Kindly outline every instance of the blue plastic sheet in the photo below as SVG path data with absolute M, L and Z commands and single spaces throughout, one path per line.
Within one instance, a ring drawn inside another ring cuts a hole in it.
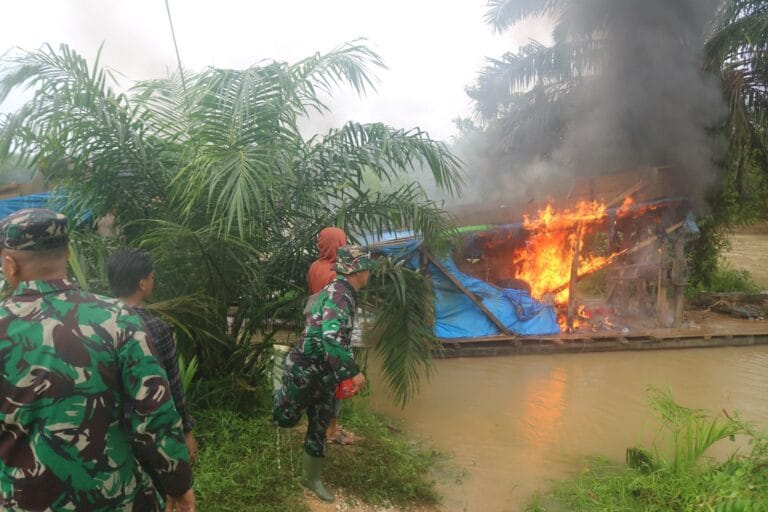
M 65 210 L 66 198 L 60 194 L 48 192 L 39 193 L 4 199 L 0 199 L 0 219 L 17 211 L 30 208 L 44 208 L 49 209 L 66 214 L 70 214 Z M 76 219 L 81 223 L 90 222 L 92 218 L 91 213 L 85 213 L 80 219 Z
M 487 309 L 493 313 L 500 322 L 512 332 L 519 335 L 546 335 L 560 332 L 554 309 L 532 298 L 526 291 L 499 288 L 461 272 L 450 257 L 439 261 L 445 270 L 477 297 Z M 430 263 L 427 268 L 435 298 L 435 321 L 434 332 L 437 337 L 447 339 L 481 337 L 501 334 L 500 330 L 477 305 L 465 294 L 434 264 Z M 406 259 L 408 267 L 418 268 L 419 260 L 417 249 L 421 244 L 420 240 L 412 238 L 375 247 L 374 251 L 398 259 Z
M 51 199 L 51 193 L 36 193 L 38 194 L 33 194 L 4 199 L 0 199 L 0 219 L 19 210 L 30 208 L 50 208 L 49 203 Z

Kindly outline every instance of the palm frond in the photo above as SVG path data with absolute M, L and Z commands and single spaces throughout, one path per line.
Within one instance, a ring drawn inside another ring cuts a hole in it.
M 728 418 L 713 417 L 701 410 L 688 408 L 680 405 L 675 402 L 670 392 L 663 392 L 655 388 L 649 388 L 649 399 L 652 407 L 656 412 L 664 428 L 670 435 L 669 461 L 663 452 L 657 456 L 659 460 L 664 461 L 673 472 L 678 473 L 689 470 L 697 463 L 708 449 L 718 442 L 736 435 L 748 433 L 748 429 L 746 425 Z
M 517 23 L 528 18 L 554 14 L 562 8 L 563 4 L 567 4 L 568 0 L 488 0 L 488 9 L 484 18 L 486 23 L 492 26 L 493 30 L 497 32 L 502 32 Z
M 403 262 L 395 263 L 381 258 L 379 267 L 374 275 L 368 296 L 375 306 L 376 318 L 371 337 L 381 362 L 385 380 L 396 402 L 403 406 L 417 393 L 424 379 L 428 379 L 433 370 L 432 361 L 433 352 L 440 350 L 440 345 L 432 330 L 432 323 L 430 319 L 434 318 L 431 293 L 424 275 L 420 271 L 406 268 Z
M 328 182 L 331 174 L 343 173 L 348 180 L 358 185 L 363 181 L 363 171 L 367 170 L 374 173 L 380 179 L 392 182 L 395 177 L 412 172 L 416 167 L 426 167 L 432 175 L 437 185 L 451 194 L 456 194 L 463 183 L 460 169 L 461 163 L 450 151 L 444 143 L 432 140 L 428 134 L 418 129 L 406 130 L 391 128 L 381 123 L 365 124 L 350 122 L 339 129 L 331 130 L 327 135 L 314 137 L 308 141 L 309 151 L 298 165 L 298 171 L 304 180 L 308 172 L 313 180 L 312 186 Z
M 16 158 L 33 163 L 66 195 L 72 212 L 90 212 L 97 217 L 113 211 L 126 243 L 149 250 L 156 261 L 159 309 L 178 329 L 183 352 L 197 355 L 203 375 L 225 370 L 257 372 L 265 340 L 279 328 L 297 329 L 305 295 L 305 273 L 314 253 L 315 234 L 328 223 L 342 226 L 354 236 L 408 228 L 435 245 L 452 234 L 451 222 L 415 181 L 417 172 L 427 171 L 442 189 L 454 195 L 461 185 L 461 163 L 446 146 L 419 130 L 400 130 L 377 124 L 350 123 L 323 136 L 305 139 L 298 128 L 298 121 L 311 113 L 328 111 L 323 99 L 336 88 L 347 85 L 361 95 L 376 87 L 372 72 L 384 67 L 380 57 L 358 40 L 327 53 L 313 55 L 295 64 L 268 61 L 240 70 L 210 68 L 198 73 L 186 73 L 186 88 L 177 76 L 141 82 L 124 94 L 113 92 L 113 77 L 97 62 L 92 65 L 66 46 L 21 53 L 3 61 L 0 76 L 0 96 L 25 87 L 35 90 L 31 101 L 0 121 L 0 158 Z M 409 390 L 427 352 L 415 349 L 406 352 L 406 371 L 397 375 Z M 74 262 L 82 281 L 100 264 L 85 244 Z M 393 190 L 373 192 L 365 182 L 368 175 L 387 183 Z M 412 332 L 416 333 L 416 317 L 411 317 Z

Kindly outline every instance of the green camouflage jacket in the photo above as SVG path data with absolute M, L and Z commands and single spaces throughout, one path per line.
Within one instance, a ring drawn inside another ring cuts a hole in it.
M 306 316 L 306 324 L 301 340 L 296 346 L 291 357 L 294 363 L 300 364 L 304 361 L 312 363 L 321 360 L 327 362 L 339 382 L 359 374 L 359 368 L 353 358 L 350 346 L 353 319 L 356 309 L 356 292 L 344 276 L 340 275 L 319 293 Z
M 165 373 L 155 357 L 153 344 L 148 342 L 139 318 L 118 301 L 82 292 L 69 282 L 60 280 L 23 282 L 11 297 L 0 304 L 0 510 L 75 510 L 79 511 L 158 510 L 160 504 L 153 487 L 137 460 L 155 469 L 159 479 L 170 495 L 182 495 L 191 485 L 191 473 L 179 415 L 175 411 Z M 124 403 L 129 403 L 132 413 L 129 420 L 124 419 Z

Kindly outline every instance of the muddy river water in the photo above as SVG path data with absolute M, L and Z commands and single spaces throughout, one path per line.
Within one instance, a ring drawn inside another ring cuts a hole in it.
M 373 390 L 371 401 L 374 409 L 399 419 L 408 434 L 427 443 L 451 457 L 450 464 L 456 467 L 456 475 L 438 477 L 440 491 L 444 497 L 443 509 L 447 511 L 494 512 L 519 510 L 536 490 L 546 490 L 549 481 L 569 476 L 583 468 L 586 456 L 600 454 L 618 462 L 622 461 L 627 447 L 652 442 L 658 431 L 647 397 L 647 385 L 670 390 L 680 404 L 712 411 L 737 410 L 746 418 L 762 426 L 768 425 L 768 346 L 756 347 L 676 350 L 454 359 L 436 361 L 436 374 L 418 396 L 403 409 L 393 405 L 374 367 L 371 371 Z

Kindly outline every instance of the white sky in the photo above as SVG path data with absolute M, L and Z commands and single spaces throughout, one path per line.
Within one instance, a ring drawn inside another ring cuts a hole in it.
M 452 118 L 471 114 L 471 104 L 463 88 L 472 83 L 485 58 L 500 56 L 504 51 L 513 50 L 533 38 L 547 43 L 551 27 L 546 20 L 531 20 L 501 35 L 496 35 L 482 22 L 487 0 L 391 0 L 387 2 L 362 0 L 169 0 L 183 65 L 189 70 L 210 66 L 242 68 L 264 59 L 294 61 L 318 51 L 327 51 L 341 43 L 365 36 L 390 69 L 377 72 L 378 90 L 359 100 L 352 91 L 343 89 L 333 96 L 332 115 L 312 125 L 320 131 L 352 119 L 360 122 L 381 121 L 399 128 L 421 127 L 435 138 L 446 139 L 454 133 Z M 176 64 L 164 0 L 5 0 L 1 2 L 0 53 L 17 46 L 33 51 L 45 43 L 68 43 L 91 61 L 103 41 L 102 62 L 127 76 L 120 84 L 127 88 L 131 81 L 165 76 Z M 0 112 L 18 108 L 21 98 L 13 97 L 0 106 Z

